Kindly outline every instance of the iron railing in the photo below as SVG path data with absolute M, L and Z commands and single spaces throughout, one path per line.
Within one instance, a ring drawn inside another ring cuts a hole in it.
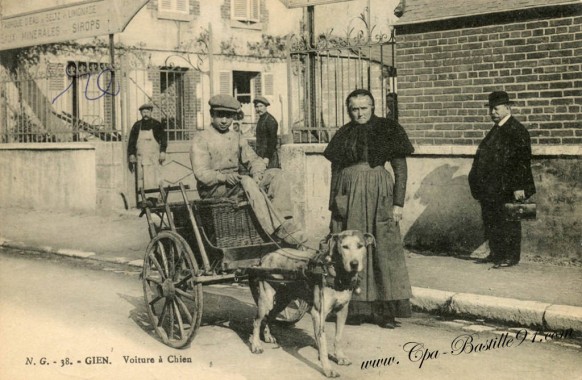
M 392 31 L 386 34 L 374 33 L 375 28 L 370 26 L 366 16 L 363 12 L 358 19 L 361 29 L 349 28 L 344 36 L 335 36 L 332 30 L 312 40 L 306 35 L 292 36 L 288 39 L 288 102 L 289 118 L 294 141 L 298 143 L 319 143 L 328 142 L 337 129 L 349 121 L 349 117 L 345 104 L 345 98 L 354 89 L 365 88 L 371 91 L 375 98 L 375 113 L 380 116 L 397 117 L 396 93 L 397 89 L 396 70 L 394 62 L 394 35 Z
M 138 109 L 142 103 L 152 103 L 154 107 L 153 117 L 164 123 L 169 141 L 190 140 L 194 131 L 204 123 L 202 112 L 202 70 L 189 62 L 188 57 L 180 60 L 181 54 L 173 53 L 159 66 L 151 64 L 146 51 L 138 50 L 120 56 L 114 68 L 108 63 L 108 56 L 92 56 L 82 61 L 71 60 L 57 63 L 45 62 L 32 66 L 22 65 L 12 68 L 0 67 L 0 143 L 38 143 L 87 141 L 122 141 L 128 136 L 130 128 L 140 117 Z M 196 54 L 200 62 L 207 53 Z

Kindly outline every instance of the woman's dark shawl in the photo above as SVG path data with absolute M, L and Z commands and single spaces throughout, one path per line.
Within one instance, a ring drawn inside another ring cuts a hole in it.
M 399 123 L 393 120 L 379 117 L 373 115 L 369 122 L 363 125 L 351 122 L 341 127 L 331 140 L 323 154 L 336 168 L 346 167 L 359 162 L 368 162 L 370 167 L 383 166 L 386 162 L 396 158 L 404 157 L 413 153 L 414 149 L 405 131 Z

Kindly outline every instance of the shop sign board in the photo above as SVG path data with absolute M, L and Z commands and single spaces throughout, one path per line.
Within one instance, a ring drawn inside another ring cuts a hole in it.
M 110 34 L 123 31 L 127 25 L 135 15 L 149 0 L 91 0 L 87 1 L 79 1 L 69 4 L 56 6 L 8 16 L 0 19 L 0 51 L 4 50 L 65 41 Z

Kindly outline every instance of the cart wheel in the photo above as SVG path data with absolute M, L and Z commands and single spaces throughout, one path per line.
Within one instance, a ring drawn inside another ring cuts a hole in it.
M 282 312 L 278 314 L 275 320 L 276 323 L 284 325 L 292 325 L 302 319 L 302 318 L 309 309 L 309 305 L 303 300 L 299 299 L 295 299 L 289 303 L 289 304 Z
M 202 284 L 193 282 L 192 277 L 198 273 L 198 267 L 191 249 L 185 240 L 177 233 L 170 231 L 162 231 L 155 237 L 151 241 L 147 248 L 143 268 L 143 280 L 144 296 L 150 320 L 157 334 L 166 345 L 176 348 L 182 348 L 188 345 L 194 337 L 200 325 L 203 307 L 203 297 Z

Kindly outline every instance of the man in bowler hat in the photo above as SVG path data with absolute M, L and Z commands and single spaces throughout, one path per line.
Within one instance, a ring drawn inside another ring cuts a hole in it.
M 253 101 L 256 113 L 259 117 L 256 128 L 256 151 L 259 157 L 263 158 L 268 168 L 276 168 L 280 167 L 279 159 L 277 150 L 278 136 L 277 138 L 278 124 L 275 118 L 267 111 L 267 107 L 270 106 L 270 102 L 263 96 L 257 96 Z
M 130 132 L 128 143 L 128 160 L 131 166 L 137 166 L 137 175 L 138 189 L 143 187 L 144 189 L 157 188 L 161 179 L 160 166 L 165 160 L 167 144 L 167 137 L 163 125 L 157 120 L 152 117 L 153 104 L 146 103 L 139 107 L 142 118 L 135 123 Z
M 504 209 L 504 204 L 513 201 L 523 201 L 535 193 L 535 186 L 531 169 L 531 143 L 528 131 L 512 114 L 510 96 L 504 91 L 494 91 L 489 96 L 488 106 L 491 119 L 495 124 L 479 145 L 469 175 L 469 183 L 472 195 L 479 202 L 481 206 L 485 237 L 489 241 L 490 255 L 480 262 L 492 262 L 495 268 L 501 268 L 515 265 L 520 261 L 521 241 L 521 225 L 519 221 L 508 221 Z

